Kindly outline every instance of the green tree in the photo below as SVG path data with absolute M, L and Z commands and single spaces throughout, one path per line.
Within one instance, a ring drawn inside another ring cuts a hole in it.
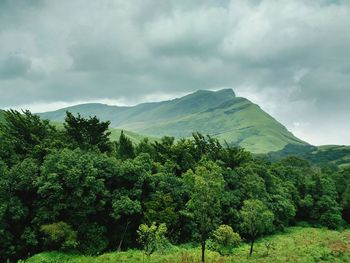
M 119 139 L 119 140 L 117 144 L 117 154 L 118 158 L 125 160 L 126 159 L 134 158 L 135 154 L 135 151 L 133 145 L 131 141 L 128 137 L 126 137 L 122 129 Z
M 329 228 L 334 229 L 338 228 L 342 223 L 341 210 L 340 204 L 337 202 L 338 196 L 336 189 L 335 183 L 329 174 L 317 173 L 314 178 L 315 182 L 314 188 L 312 192 L 314 201 L 314 206 L 312 207 L 311 214 L 312 219 L 316 220 L 324 226 Z
M 39 173 L 39 168 L 35 160 L 28 158 L 15 165 L 9 170 L 7 170 L 5 165 L 0 160 L 0 237 L 3 242 L 0 242 L 0 261 L 4 261 L 8 258 L 12 260 L 16 260 L 27 255 L 36 249 L 38 243 L 37 232 L 33 227 L 32 222 L 37 212 L 36 202 L 37 198 L 35 181 Z
M 274 216 L 272 212 L 270 212 L 264 203 L 259 200 L 255 199 L 250 199 L 245 201 L 244 201 L 242 209 L 240 210 L 241 220 L 242 218 L 241 227 L 243 232 L 249 237 L 251 244 L 250 251 L 249 255 L 252 256 L 254 243 L 257 237 L 264 234 L 272 229 Z
M 134 200 L 130 199 L 128 195 L 122 195 L 112 201 L 112 217 L 118 221 L 122 217 L 126 218 L 126 222 L 125 227 L 120 239 L 118 247 L 118 251 L 120 251 L 129 225 L 131 222 L 131 216 L 133 216 L 137 214 L 141 214 L 141 204 L 139 200 Z
M 195 172 L 191 170 L 185 174 L 185 178 L 190 194 L 190 199 L 187 204 L 188 209 L 193 220 L 196 226 L 196 230 L 200 239 L 202 251 L 202 262 L 205 262 L 205 253 L 206 241 L 211 233 L 217 226 L 220 220 L 221 210 L 221 194 L 224 188 L 224 181 L 221 168 L 218 165 L 211 161 L 203 161 L 198 167 L 197 165 Z
M 79 113 L 76 117 L 71 113 L 66 111 L 66 116 L 64 125 L 66 134 L 68 138 L 73 144 L 74 146 L 78 146 L 82 149 L 92 149 L 96 146 L 102 153 L 111 151 L 111 143 L 109 139 L 110 132 L 108 130 L 110 123 L 109 121 L 103 122 L 99 120 L 96 116 L 87 118 L 82 118 Z
M 189 221 L 182 211 L 185 207 L 185 205 L 188 200 L 188 193 L 187 193 L 182 179 L 174 174 L 174 172 L 169 172 L 168 166 L 164 165 L 158 164 L 156 173 L 153 174 L 146 177 L 144 188 L 148 190 L 144 192 L 143 209 L 143 219 L 145 223 L 160 222 L 166 223 L 169 231 L 169 237 L 172 242 L 187 242 L 191 237 L 187 224 Z
M 28 110 L 21 113 L 14 110 L 5 111 L 5 122 L 0 124 L 0 157 L 8 163 L 6 164 L 12 165 L 18 161 L 25 159 L 26 157 L 30 157 L 42 160 L 47 153 L 53 145 L 54 138 L 57 134 L 55 127 L 51 125 L 48 120 L 41 120 L 39 116 L 33 114 Z
M 341 205 L 343 218 L 349 223 L 350 223 L 350 167 L 348 167 L 334 174 L 333 176 L 335 183 L 336 188 L 339 198 L 339 204 Z
M 35 223 L 41 225 L 47 222 L 55 222 L 63 220 L 77 230 L 79 246 L 84 252 L 95 254 L 102 251 L 108 243 L 105 242 L 106 238 L 106 220 L 108 220 L 110 211 L 106 211 L 106 204 L 110 201 L 109 196 L 109 192 L 106 188 L 104 175 L 107 171 L 104 172 L 97 169 L 100 163 L 108 162 L 108 157 L 95 152 L 85 152 L 79 149 L 74 150 L 64 149 L 54 152 L 47 156 L 41 168 L 41 172 L 35 181 L 37 187 L 38 201 L 37 199 L 38 211 L 34 220 Z M 91 248 L 101 248 L 101 250 L 92 252 Z M 95 241 L 101 241 L 97 246 Z M 96 230 L 91 234 L 92 230 Z

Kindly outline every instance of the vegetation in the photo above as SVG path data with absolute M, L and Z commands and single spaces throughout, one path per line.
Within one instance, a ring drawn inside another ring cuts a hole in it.
M 240 236 L 237 232 L 236 234 L 231 227 L 227 225 L 221 225 L 214 231 L 213 232 L 211 236 L 212 236 L 209 242 L 209 248 L 214 251 L 217 251 L 221 256 L 227 255 L 227 256 L 233 253 L 233 249 L 239 246 L 242 241 Z
M 251 242 L 251 246 L 249 255 L 251 256 L 253 252 L 253 248 L 255 240 L 258 236 L 266 233 L 272 229 L 274 216 L 272 212 L 271 213 L 262 201 L 255 199 L 251 199 L 244 201 L 243 206 L 240 212 L 242 221 L 241 226 L 243 233 L 247 234 Z
M 240 146 L 254 153 L 266 153 L 272 151 L 278 151 L 288 144 L 297 145 L 308 145 L 297 138 L 282 125 L 265 112 L 258 106 L 246 99 L 237 97 L 231 89 L 224 89 L 216 92 L 203 90 L 200 90 L 192 94 L 173 100 L 154 103 L 146 103 L 131 107 L 123 107 L 111 106 L 100 104 L 85 104 L 50 112 L 39 114 L 44 118 L 62 122 L 65 118 L 67 110 L 75 114 L 81 113 L 83 117 L 87 117 L 97 115 L 102 121 L 111 121 L 111 126 L 158 138 L 165 136 L 173 136 L 176 138 L 187 138 L 191 137 L 193 131 L 198 131 L 204 134 L 208 134 L 217 139 L 222 143 L 226 142 L 232 146 Z
M 208 263 L 226 263 L 236 262 L 240 263 L 251 262 L 272 262 L 276 263 L 295 262 L 309 263 L 320 262 L 349 262 L 350 258 L 350 230 L 340 232 L 317 228 L 303 227 L 286 228 L 283 233 L 273 235 L 262 239 L 258 239 L 255 245 L 255 252 L 251 257 L 247 257 L 250 245 L 242 243 L 242 245 L 234 249 L 230 255 L 221 256 L 216 252 L 208 251 L 206 257 Z M 28 263 L 54 263 L 58 262 L 67 263 L 109 263 L 115 262 L 126 263 L 149 262 L 156 263 L 171 262 L 175 263 L 192 262 L 200 262 L 200 247 L 195 247 L 188 245 L 184 245 L 170 248 L 165 254 L 156 252 L 147 259 L 143 261 L 143 253 L 139 250 L 130 250 L 123 252 L 118 252 L 108 253 L 95 257 L 87 256 L 76 254 L 68 254 L 56 252 L 44 252 L 34 256 L 25 262 Z M 266 244 L 274 244 L 267 255 Z
M 324 166 L 325 164 L 331 168 L 343 168 L 350 167 L 350 146 L 334 145 L 317 146 L 305 145 L 299 145 L 287 144 L 282 150 L 275 152 L 270 152 L 267 157 L 272 161 L 276 161 L 292 155 L 297 156 L 306 160 L 317 166 Z
M 219 256 L 216 251 L 243 260 L 253 249 L 252 258 L 261 256 L 261 246 L 266 255 L 283 258 L 288 249 L 274 239 L 273 243 L 261 241 L 267 236 L 302 222 L 331 229 L 340 229 L 350 223 L 350 169 L 313 167 L 304 159 L 289 157 L 274 163 L 255 158 L 243 149 L 230 146 L 222 146 L 217 139 L 197 133 L 190 139 L 176 139 L 167 136 L 155 142 L 145 139 L 135 145 L 122 133 L 118 141 L 110 140 L 108 122 L 102 122 L 95 117 L 86 118 L 67 113 L 63 129 L 58 129 L 50 122 L 28 112 L 6 111 L 4 123 L 0 127 L 0 262 L 13 261 L 27 258 L 42 251 L 55 250 L 67 253 L 39 254 L 28 261 L 35 262 L 36 258 L 57 255 L 59 261 L 84 259 L 93 261 L 115 259 L 122 261 L 131 255 L 131 262 L 142 259 L 145 254 L 151 259 L 175 261 L 181 259 L 181 247 L 192 242 L 195 246 L 187 250 L 188 261 L 198 259 L 210 261 Z M 347 259 L 348 248 L 347 231 L 341 233 L 326 231 L 339 238 L 340 256 L 334 256 L 331 248 L 323 251 L 323 258 Z M 135 251 L 97 256 L 109 251 L 136 249 L 140 248 L 146 253 Z M 243 240 L 251 244 L 236 248 L 238 237 L 230 229 L 234 229 Z M 325 230 L 309 229 L 321 235 Z M 275 246 L 280 249 L 279 254 L 274 253 Z M 339 245 L 321 243 L 326 247 Z M 317 252 L 308 251 L 312 257 Z M 320 250 L 317 243 L 315 249 Z
M 168 247 L 169 243 L 165 235 L 167 231 L 166 225 L 163 223 L 157 226 L 154 222 L 150 227 L 142 223 L 137 231 L 138 235 L 138 241 L 142 246 L 145 253 L 145 254 L 149 256 L 156 251 L 162 251 Z

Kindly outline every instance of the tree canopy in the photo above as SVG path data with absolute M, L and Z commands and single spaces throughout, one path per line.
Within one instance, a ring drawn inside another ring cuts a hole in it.
M 260 236 L 279 231 L 290 225 L 305 221 L 310 224 L 336 229 L 350 222 L 350 169 L 331 169 L 316 167 L 301 159 L 295 157 L 272 163 L 252 155 L 244 149 L 221 144 L 214 138 L 197 133 L 191 138 L 176 140 L 172 137 L 165 137 L 153 142 L 146 139 L 138 144 L 133 144 L 124 132 L 116 143 L 111 141 L 109 135 L 109 122 L 102 122 L 96 117 L 85 118 L 68 113 L 62 129 L 28 111 L 20 112 L 11 110 L 5 112 L 5 121 L 0 126 L 0 262 L 14 261 L 44 250 L 73 250 L 92 255 L 116 249 L 138 248 L 141 244 L 148 252 L 169 241 L 175 244 L 190 242 L 200 242 L 204 256 L 207 240 L 215 240 L 223 248 L 240 237 L 251 242 L 252 252 L 255 239 Z M 152 244 L 154 235 L 158 241 Z M 238 232 L 233 234 L 230 228 Z

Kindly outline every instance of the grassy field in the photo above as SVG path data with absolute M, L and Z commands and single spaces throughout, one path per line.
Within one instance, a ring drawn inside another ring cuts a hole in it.
M 274 235 L 260 240 L 256 243 L 254 253 L 252 257 L 248 258 L 249 244 L 244 244 L 236 249 L 232 255 L 223 257 L 214 252 L 207 250 L 206 257 L 207 262 L 216 262 L 220 263 L 229 262 L 294 262 L 350 262 L 350 230 L 341 231 L 341 232 L 315 228 L 305 227 L 292 227 L 287 229 L 284 233 Z M 175 247 L 162 254 L 156 253 L 148 257 L 138 250 L 130 250 L 126 252 L 118 252 L 108 253 L 95 257 L 76 255 L 72 255 L 55 252 L 47 252 L 36 255 L 20 263 L 56 263 L 60 262 L 75 263 L 83 263 L 124 262 L 128 263 L 139 262 L 150 262 L 161 263 L 165 262 L 172 263 L 181 263 L 200 262 L 200 247 L 183 246 Z M 273 244 L 267 255 L 266 244 Z

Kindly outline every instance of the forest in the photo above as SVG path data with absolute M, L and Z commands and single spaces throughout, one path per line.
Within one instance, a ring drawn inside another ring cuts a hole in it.
M 316 166 L 303 159 L 291 156 L 274 162 L 260 155 L 256 156 L 241 148 L 223 144 L 209 136 L 194 132 L 192 138 L 177 139 L 167 136 L 155 141 L 146 139 L 135 145 L 123 132 L 118 141 L 110 141 L 109 121 L 101 121 L 96 117 L 85 118 L 67 112 L 62 128 L 28 111 L 7 110 L 4 114 L 4 120 L 0 125 L 0 262 L 15 262 L 20 259 L 25 259 L 43 251 L 58 251 L 80 253 L 84 255 L 97 255 L 110 251 L 124 251 L 130 249 L 140 249 L 146 255 L 165 250 L 172 245 L 195 243 L 201 247 L 201 259 L 204 263 L 207 251 L 215 251 L 222 255 L 228 255 L 243 242 L 249 244 L 248 256 L 254 254 L 254 244 L 258 238 L 282 231 L 288 227 L 302 224 L 333 229 L 346 228 L 350 222 L 350 168 L 339 168 L 325 164 Z

